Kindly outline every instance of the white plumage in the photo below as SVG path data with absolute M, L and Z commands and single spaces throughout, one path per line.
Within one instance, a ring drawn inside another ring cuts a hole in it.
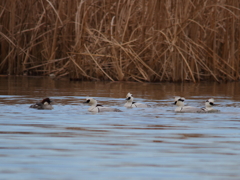
M 174 103 L 177 107 L 175 110 L 175 112 L 191 113 L 195 113 L 204 112 L 204 110 L 200 108 L 189 106 L 184 106 L 184 104 L 185 98 L 181 97 L 175 97 L 175 101 Z
M 83 103 L 88 103 L 90 106 L 88 110 L 90 112 L 122 112 L 122 111 L 116 108 L 108 107 L 104 107 L 101 105 L 96 103 L 98 102 L 94 99 L 92 98 L 87 98 L 85 102 Z
M 145 104 L 133 102 L 134 99 L 131 93 L 128 93 L 126 97 L 127 102 L 125 103 L 124 107 L 131 108 L 146 108 L 150 106 Z
M 214 103 L 214 99 L 212 98 L 211 98 L 209 99 L 205 102 L 205 108 L 201 108 L 206 112 L 219 112 L 219 110 L 213 108 L 213 106 L 217 105 Z

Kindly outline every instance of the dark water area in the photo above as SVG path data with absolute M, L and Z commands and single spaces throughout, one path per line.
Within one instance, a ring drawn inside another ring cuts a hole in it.
M 76 82 L 65 80 L 54 80 L 43 77 L 0 77 L 0 179 L 48 179 L 52 180 L 87 179 L 118 179 L 143 180 L 147 179 L 218 180 L 240 180 L 240 82 L 234 82 L 221 84 L 209 82 L 195 84 L 191 83 L 146 83 L 124 82 Z M 203 107 L 206 100 L 213 97 L 220 113 L 174 113 L 174 96 L 184 96 L 188 105 Z M 123 112 L 106 112 L 94 114 L 88 111 L 88 106 L 82 103 L 87 97 L 93 97 L 103 105 L 119 108 Z M 150 104 L 151 108 L 124 108 L 125 98 L 128 92 L 132 92 L 135 101 Z M 53 110 L 37 110 L 28 107 L 45 97 L 49 97 L 54 101 Z

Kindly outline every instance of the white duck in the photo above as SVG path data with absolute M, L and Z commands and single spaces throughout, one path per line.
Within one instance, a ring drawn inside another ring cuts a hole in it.
M 219 112 L 219 110 L 213 108 L 213 106 L 217 105 L 214 103 L 214 99 L 212 98 L 211 98 L 209 99 L 205 102 L 205 108 L 201 108 L 206 112 Z
M 134 107 L 141 108 L 146 108 L 151 106 L 145 104 L 133 102 L 133 98 L 134 99 L 131 93 L 128 93 L 126 97 L 127 102 L 125 103 L 124 107 L 131 108 L 131 107 L 136 108 Z
M 175 101 L 174 104 L 178 106 L 175 110 L 175 112 L 191 113 L 195 113 L 204 112 L 204 110 L 200 108 L 189 106 L 184 106 L 184 104 L 185 98 L 181 97 L 175 97 Z
M 101 106 L 103 105 L 97 104 L 97 101 L 95 99 L 91 98 L 87 98 L 85 102 L 83 103 L 88 103 L 90 106 L 88 110 L 90 112 L 122 112 L 122 111 L 116 108 L 106 107 Z

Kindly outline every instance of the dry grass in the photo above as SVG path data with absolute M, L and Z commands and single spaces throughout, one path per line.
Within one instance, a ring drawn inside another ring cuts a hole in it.
M 240 33 L 240 1 L 234 0 L 169 0 L 165 1 L 153 0 L 62 0 L 1 0 L 0 5 L 0 74 L 18 75 L 26 73 L 30 75 L 45 75 L 54 74 L 61 77 L 66 76 L 72 79 L 81 80 L 140 81 L 147 81 L 151 82 L 162 81 L 189 81 L 196 82 L 204 80 L 226 81 L 239 80 L 240 65 L 239 61 Z

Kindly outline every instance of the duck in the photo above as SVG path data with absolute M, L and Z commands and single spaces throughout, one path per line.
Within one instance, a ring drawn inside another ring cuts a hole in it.
M 51 104 L 52 100 L 51 102 L 50 98 L 44 98 L 43 100 L 34 104 L 30 106 L 30 108 L 41 109 L 52 110 L 53 108 L 53 106 Z
M 198 113 L 203 112 L 205 111 L 201 108 L 189 106 L 184 106 L 184 103 L 185 99 L 186 98 L 182 97 L 177 96 L 176 98 L 175 96 L 175 100 L 174 104 L 178 107 L 175 109 L 175 112 L 190 113 Z
M 219 110 L 213 108 L 213 106 L 217 105 L 214 103 L 214 99 L 213 98 L 209 98 L 211 99 L 206 100 L 205 105 L 205 107 L 201 109 L 205 112 L 219 112 Z
M 134 99 L 131 93 L 129 93 L 126 95 L 126 99 L 127 101 L 124 106 L 124 107 L 131 108 L 146 108 L 151 106 L 145 104 L 133 102 Z
M 98 101 L 93 98 L 86 98 L 86 101 L 83 103 L 86 103 L 90 105 L 89 109 L 87 110 L 90 112 L 96 112 L 94 113 L 99 112 L 122 112 L 122 111 L 116 108 L 109 107 L 105 107 L 97 103 L 97 102 Z

